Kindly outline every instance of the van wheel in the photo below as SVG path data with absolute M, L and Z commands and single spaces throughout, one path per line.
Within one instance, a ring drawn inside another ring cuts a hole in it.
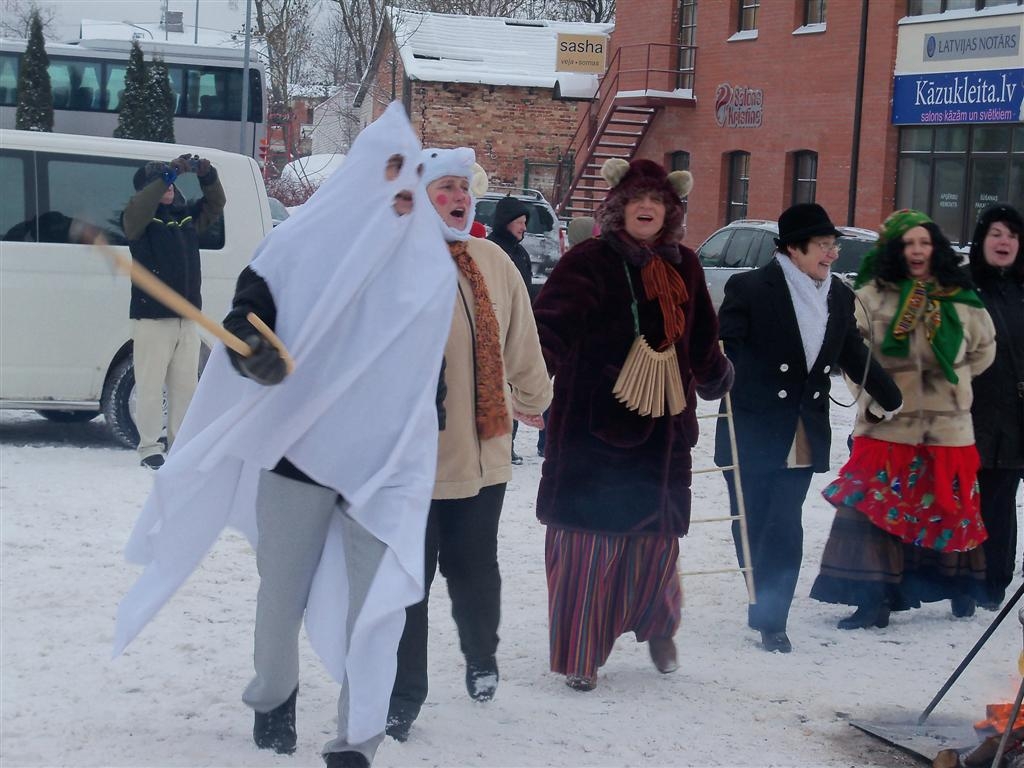
M 119 362 L 111 372 L 106 383 L 101 401 L 102 411 L 110 431 L 115 440 L 125 447 L 133 449 L 138 445 L 138 431 L 133 418 L 131 406 L 135 388 L 135 379 L 132 357 L 129 355 Z
M 100 411 L 36 410 L 38 414 L 47 420 L 58 423 L 82 423 L 90 421 L 100 415 Z

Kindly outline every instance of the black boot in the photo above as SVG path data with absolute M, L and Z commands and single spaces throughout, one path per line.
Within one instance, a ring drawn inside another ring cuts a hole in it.
M 491 657 L 480 661 L 471 661 L 467 659 L 466 670 L 466 687 L 471 698 L 477 701 L 491 701 L 495 694 L 499 679 L 499 675 L 495 657 Z
M 297 687 L 286 701 L 277 707 L 266 713 L 255 712 L 253 736 L 257 747 L 261 749 L 271 749 L 280 754 L 291 754 L 295 752 L 297 742 L 295 711 L 297 692 Z
M 974 598 L 963 594 L 954 596 L 951 600 L 951 609 L 954 617 L 970 617 L 975 614 L 976 602 Z
M 342 752 L 333 752 L 325 754 L 324 757 L 327 768 L 369 768 L 370 762 L 362 753 L 354 751 L 344 751 Z
M 890 611 L 888 604 L 884 603 L 871 604 L 858 606 L 855 612 L 850 616 L 839 621 L 837 625 L 839 629 L 849 630 L 873 627 L 883 628 L 888 626 Z

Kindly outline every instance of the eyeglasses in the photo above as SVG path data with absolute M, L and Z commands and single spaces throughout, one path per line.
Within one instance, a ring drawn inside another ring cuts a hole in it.
M 824 253 L 833 253 L 837 255 L 841 252 L 841 247 L 838 241 L 822 241 L 812 240 L 811 242 Z

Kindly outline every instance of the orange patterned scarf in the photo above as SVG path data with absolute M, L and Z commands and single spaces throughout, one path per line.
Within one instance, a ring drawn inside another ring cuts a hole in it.
M 510 433 L 510 418 L 506 407 L 504 378 L 499 326 L 484 278 L 478 267 L 469 255 L 465 241 L 448 242 L 449 249 L 456 265 L 470 283 L 474 301 L 475 325 L 474 341 L 475 345 L 476 415 L 477 432 L 481 439 L 488 439 Z
M 664 350 L 682 338 L 685 328 L 685 314 L 682 306 L 688 299 L 688 292 L 681 275 L 660 256 L 652 255 L 641 268 L 641 275 L 646 297 L 658 299 L 663 321 L 665 340 L 659 349 Z

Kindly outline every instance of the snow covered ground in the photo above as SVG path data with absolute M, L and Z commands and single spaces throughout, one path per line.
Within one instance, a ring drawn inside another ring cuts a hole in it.
M 833 515 L 818 493 L 830 476 L 817 475 L 804 508 L 805 561 L 789 625 L 793 654 L 766 654 L 745 624 L 745 590 L 739 574 L 686 577 L 683 624 L 677 637 L 681 666 L 675 674 L 659 675 L 632 636 L 621 637 L 593 693 L 576 693 L 548 670 L 544 532 L 532 513 L 541 460 L 534 453 L 535 431 L 523 427 L 516 444 L 527 463 L 515 469 L 503 513 L 500 546 L 504 591 L 499 662 L 502 680 L 494 702 L 472 703 L 465 693 L 463 664 L 442 579 L 437 580 L 432 598 L 431 693 L 407 743 L 384 742 L 375 766 L 841 766 L 908 766 L 920 763 L 849 726 L 849 719 L 913 722 L 995 616 L 982 610 L 971 619 L 952 619 L 947 603 L 895 615 L 885 630 L 841 632 L 834 625 L 848 610 L 807 599 Z M 124 562 L 120 552 L 154 477 L 138 466 L 134 452 L 111 447 L 101 424 L 55 425 L 28 413 L 1 412 L 0 420 L 0 519 L 2 602 L 0 765 L 9 766 L 317 766 L 320 746 L 333 734 L 337 690 L 305 643 L 298 710 L 299 750 L 292 758 L 256 750 L 251 740 L 252 715 L 239 699 L 251 671 L 252 625 L 257 584 L 253 553 L 239 535 L 222 537 L 201 568 L 120 659 L 110 660 L 115 608 L 138 571 Z M 983 717 L 985 704 L 1014 699 L 1022 633 L 1014 611 L 937 708 L 931 722 L 970 723 Z M 696 525 L 682 544 L 682 570 L 721 568 L 735 563 L 727 525 Z M 695 478 L 694 516 L 723 514 L 728 502 L 720 474 Z M 852 412 L 834 407 L 834 465 L 843 461 Z M 696 450 L 694 467 L 710 466 L 711 422 L 703 422 L 704 437 Z

